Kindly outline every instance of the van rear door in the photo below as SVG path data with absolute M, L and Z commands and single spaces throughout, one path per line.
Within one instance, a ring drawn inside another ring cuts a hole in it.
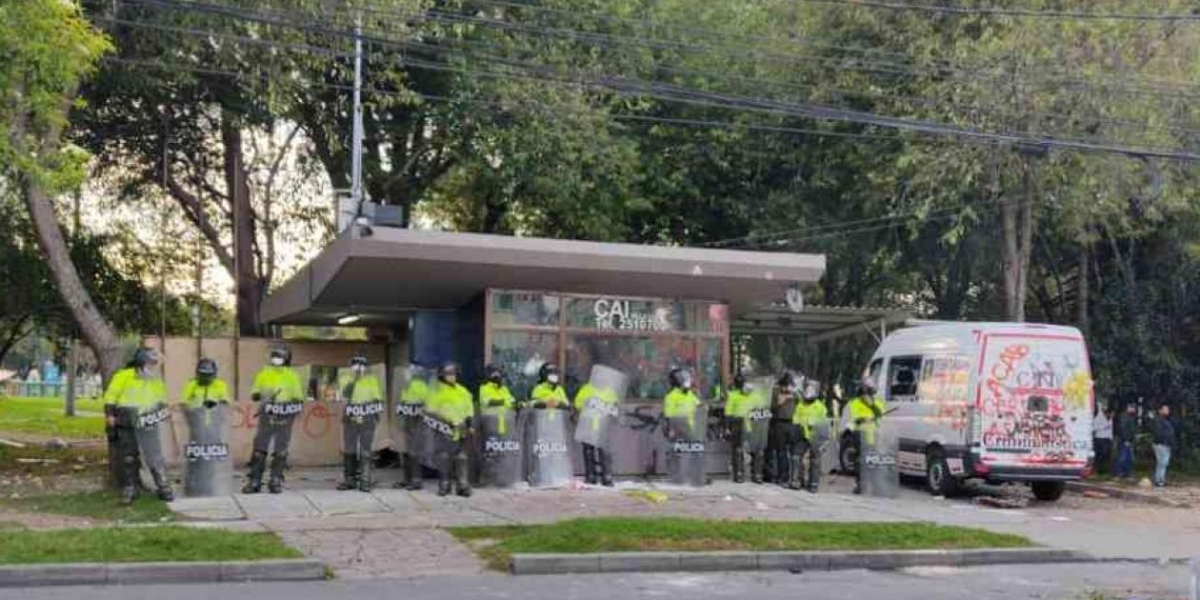
M 1093 401 L 1091 376 L 1085 343 L 1081 336 L 1057 332 L 1005 332 L 985 333 L 981 342 L 975 417 L 973 421 L 974 442 L 979 443 L 981 467 L 996 479 L 1027 480 L 1072 479 L 1082 477 L 1092 456 L 1091 423 Z

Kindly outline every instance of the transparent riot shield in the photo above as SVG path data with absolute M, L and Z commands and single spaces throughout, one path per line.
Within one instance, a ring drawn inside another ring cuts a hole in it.
M 224 496 L 233 493 L 232 462 L 229 445 L 229 406 L 222 403 L 210 408 L 200 406 L 183 408 L 183 414 L 187 425 L 188 437 L 181 458 L 185 476 L 184 481 L 185 494 L 190 497 Z
M 149 471 L 165 472 L 166 460 L 165 449 L 171 447 L 174 442 L 174 433 L 170 423 L 171 415 L 170 408 L 164 403 L 160 403 L 152 407 L 142 408 L 139 412 L 138 407 L 122 407 L 123 410 L 132 412 L 128 417 L 133 424 L 142 466 Z
M 570 421 L 566 410 L 547 408 L 535 408 L 530 411 L 530 437 L 532 441 L 529 451 L 530 461 L 530 485 L 534 487 L 558 487 L 566 485 L 573 477 L 573 466 L 570 453 L 568 428 Z
M 515 410 L 505 409 L 485 409 L 480 416 L 480 431 L 482 439 L 481 450 L 482 465 L 481 470 L 482 484 L 497 487 L 510 487 L 519 481 L 522 471 L 522 449 L 521 436 L 517 424 Z
M 575 430 L 575 438 L 577 442 L 597 447 L 607 451 L 611 449 L 610 432 L 617 427 L 620 415 L 620 406 L 624 399 L 628 385 L 628 377 L 618 370 L 599 364 L 593 366 L 587 387 L 592 393 L 584 401 Z
M 861 452 L 859 462 L 862 470 L 861 479 L 863 493 L 870 496 L 893 498 L 897 497 L 900 491 L 899 474 L 897 458 L 899 446 L 898 438 L 889 427 L 876 426 L 873 430 L 869 429 L 860 433 Z
M 668 436 L 667 463 L 671 482 L 675 484 L 700 487 L 706 485 L 708 406 L 702 404 L 696 408 L 693 414 L 689 416 L 672 417 L 667 419 Z
M 822 419 L 809 427 L 808 441 L 815 451 L 823 452 L 829 448 L 831 437 L 831 423 L 829 419 Z
M 774 381 L 772 377 L 758 377 L 749 381 L 750 387 L 751 404 L 746 417 L 742 421 L 743 432 L 742 437 L 745 451 L 752 453 L 762 453 L 767 446 L 771 415 L 770 406 L 770 396 Z
M 426 465 L 430 464 L 428 429 L 424 422 L 424 406 L 431 392 L 427 371 L 419 367 L 404 367 L 393 370 L 395 380 L 398 389 L 389 421 L 389 432 L 393 447 L 398 453 L 419 456 Z

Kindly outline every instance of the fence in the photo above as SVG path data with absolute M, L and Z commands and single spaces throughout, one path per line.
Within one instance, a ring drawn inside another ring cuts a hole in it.
M 68 385 L 64 382 L 51 383 L 47 382 L 28 382 L 16 380 L 11 380 L 0 383 L 0 395 L 11 397 L 44 397 L 65 398 Z M 99 383 L 94 381 L 76 381 L 76 398 L 95 398 L 101 394 L 101 387 Z

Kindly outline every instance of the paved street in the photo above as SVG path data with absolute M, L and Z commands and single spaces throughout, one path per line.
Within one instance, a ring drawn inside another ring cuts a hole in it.
M 671 515 L 721 519 L 849 521 L 925 521 L 1021 534 L 1047 546 L 1081 549 L 1103 557 L 1182 558 L 1200 555 L 1200 511 L 1146 505 L 1113 499 L 1095 499 L 1069 494 L 1056 504 L 1034 503 L 1023 509 L 999 509 L 976 506 L 969 498 L 935 499 L 916 487 L 905 488 L 898 499 L 888 500 L 850 495 L 848 478 L 829 477 L 821 494 L 784 490 L 775 486 L 735 485 L 723 480 L 703 489 L 686 489 L 654 484 L 624 483 L 616 489 L 510 490 L 478 489 L 472 498 L 439 498 L 429 489 L 415 493 L 392 489 L 386 481 L 371 494 L 333 491 L 334 471 L 307 471 L 292 475 L 287 494 L 179 500 L 172 507 L 193 519 L 218 519 L 196 525 L 275 531 L 294 546 L 332 566 L 343 579 L 368 578 L 398 574 L 472 575 L 484 572 L 478 561 L 442 529 L 449 526 L 533 523 L 596 515 Z M 659 504 L 644 497 L 646 491 L 664 491 L 667 499 Z
M 806 598 L 860 600 L 880 599 L 895 600 L 981 600 L 1025 598 L 1056 600 L 1176 599 L 1186 597 L 1188 584 L 1187 567 L 1125 564 L 1097 564 L 1089 565 L 1037 565 L 951 569 L 926 568 L 894 572 L 843 571 L 794 574 L 778 573 L 533 576 L 519 577 L 487 575 L 409 579 L 342 580 L 320 583 L 284 583 L 68 588 L 0 590 L 0 597 L 27 600 L 74 600 L 83 596 L 93 600 L 206 600 L 219 596 L 224 600 L 322 600 L 330 598 L 432 600 L 471 599 L 574 600 L 611 600 L 615 598 L 728 598 L 764 600 Z

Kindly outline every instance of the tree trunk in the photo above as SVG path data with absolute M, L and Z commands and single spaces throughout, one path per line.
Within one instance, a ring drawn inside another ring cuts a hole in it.
M 1005 204 L 1002 210 L 1004 238 L 1004 281 L 1006 300 L 1007 317 L 1010 321 L 1022 322 L 1026 319 L 1025 306 L 1028 290 L 1028 276 L 1032 250 L 1033 222 L 1033 204 L 1035 197 L 1032 166 L 1027 157 L 1021 159 L 1022 179 L 1022 194 L 1020 202 Z
M 1085 242 L 1081 246 L 1080 250 L 1077 280 L 1077 324 L 1084 336 L 1088 336 L 1090 327 L 1089 318 L 1090 284 L 1089 280 L 1090 248 L 1089 244 Z
M 254 249 L 256 234 L 255 217 L 251 203 L 249 185 L 244 160 L 243 138 L 239 120 L 232 112 L 222 111 L 221 134 L 224 156 L 225 181 L 231 204 L 233 227 L 236 299 L 236 317 L 239 334 L 245 336 L 260 336 L 262 332 L 259 310 L 266 290 L 257 273 Z
M 82 281 L 71 259 L 69 249 L 59 223 L 51 196 L 34 175 L 18 170 L 17 183 L 26 203 L 36 231 L 38 245 L 48 265 L 60 296 L 86 341 L 96 354 L 105 382 L 122 364 L 121 349 L 116 331 L 100 312 Z M 25 139 L 28 132 L 28 116 L 19 111 L 10 126 L 9 136 L 18 152 L 42 159 L 52 155 L 59 142 L 61 127 L 56 124 L 47 131 L 35 149 L 27 149 Z M 60 107 L 64 122 L 72 103 L 68 98 Z

